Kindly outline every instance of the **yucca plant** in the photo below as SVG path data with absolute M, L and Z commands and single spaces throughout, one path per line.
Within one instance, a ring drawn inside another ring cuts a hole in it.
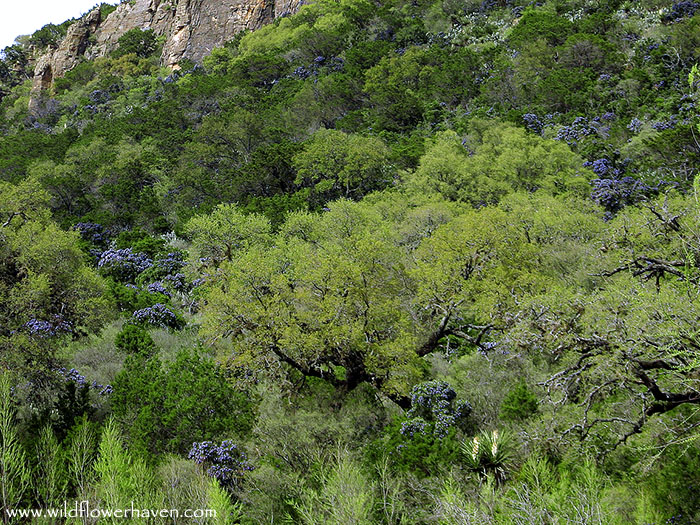
M 494 430 L 490 432 L 482 432 L 471 439 L 463 441 L 461 445 L 461 453 L 467 468 L 484 476 L 491 474 L 498 483 L 505 481 L 509 468 L 512 446 L 512 438 L 509 433 Z

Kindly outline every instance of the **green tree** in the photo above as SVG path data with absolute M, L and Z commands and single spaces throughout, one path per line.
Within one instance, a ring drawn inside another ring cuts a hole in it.
M 251 402 L 245 395 L 234 390 L 228 383 L 221 368 L 207 357 L 198 352 L 182 350 L 178 353 L 174 361 L 166 365 L 162 364 L 157 356 L 148 356 L 143 353 L 128 355 L 123 370 L 113 382 L 112 404 L 115 417 L 122 427 L 133 449 L 147 456 L 164 450 L 182 453 L 187 452 L 193 443 L 213 439 L 233 433 L 243 433 L 252 426 Z
M 103 430 L 98 453 L 98 457 L 94 466 L 96 477 L 96 494 L 103 508 L 129 508 L 132 502 L 138 502 L 139 508 L 148 509 L 157 509 L 162 503 L 162 496 L 158 488 L 157 479 L 153 470 L 149 469 L 142 459 L 134 459 L 129 451 L 125 449 L 117 425 L 110 420 Z
M 317 206 L 330 200 L 341 197 L 357 199 L 373 190 L 386 186 L 391 182 L 392 176 L 388 150 L 381 140 L 373 137 L 364 137 L 353 134 L 349 135 L 341 131 L 324 129 L 316 132 L 304 150 L 295 156 L 293 161 L 297 171 L 296 184 L 312 185 Z
M 20 445 L 15 424 L 15 405 L 11 390 L 12 386 L 9 374 L 4 369 L 0 373 L 0 500 L 3 523 L 12 523 L 17 521 L 7 515 L 6 510 L 19 508 L 27 495 L 30 487 L 30 471 L 27 465 L 25 453 Z
M 96 455 L 98 443 L 98 436 L 95 429 L 95 425 L 86 418 L 82 418 L 71 430 L 67 439 L 68 446 L 67 450 L 68 454 L 68 468 L 71 485 L 79 497 L 87 494 L 93 480 L 92 473 L 92 469 Z
M 538 408 L 538 400 L 534 393 L 530 390 L 525 382 L 520 382 L 517 386 L 510 390 L 504 399 L 501 405 L 501 417 L 507 420 L 523 420 L 531 416 L 537 412 Z
M 209 264 L 216 266 L 224 261 L 232 261 L 237 254 L 250 246 L 265 243 L 269 238 L 271 227 L 269 220 L 263 216 L 258 214 L 245 215 L 234 204 L 220 204 L 210 215 L 199 215 L 191 219 L 185 226 L 185 230 L 192 239 L 194 251 L 199 258 L 209 258 Z
M 584 197 L 590 191 L 588 183 L 593 174 L 582 168 L 583 161 L 562 142 L 540 138 L 510 124 L 494 122 L 472 121 L 471 133 L 461 142 L 455 132 L 444 132 L 438 135 L 421 160 L 418 168 L 408 181 L 408 185 L 416 191 L 437 191 L 449 199 L 468 202 L 476 206 L 495 203 L 504 196 L 515 191 L 534 191 L 542 189 L 554 194 L 572 194 Z
M 119 47 L 114 51 L 113 56 L 118 57 L 133 53 L 140 58 L 147 58 L 155 52 L 157 48 L 157 41 L 154 31 L 151 29 L 142 30 L 141 28 L 134 28 L 123 34 L 118 40 Z
M 16 185 L 0 182 L 0 266 L 0 344 L 11 349 L 1 357 L 6 366 L 18 367 L 30 375 L 45 372 L 51 367 L 56 348 L 51 342 L 68 334 L 76 334 L 97 328 L 110 314 L 110 304 L 103 295 L 104 283 L 94 270 L 87 266 L 77 232 L 65 232 L 51 221 L 47 207 L 48 196 L 35 179 L 30 178 Z
M 320 490 L 306 489 L 303 493 L 301 501 L 294 504 L 295 516 L 300 524 L 310 525 L 321 523 L 332 525 L 352 524 L 359 525 L 368 525 L 374 522 L 372 518 L 373 510 L 376 503 L 373 484 L 368 480 L 358 465 L 350 456 L 349 451 L 338 451 L 334 461 L 323 469 L 319 476 Z
M 50 426 L 45 426 L 41 431 L 36 451 L 36 467 L 34 471 L 35 480 L 33 484 L 37 501 L 45 508 L 50 508 L 59 504 L 65 495 L 67 487 L 67 473 L 65 469 L 65 455 L 53 431 Z

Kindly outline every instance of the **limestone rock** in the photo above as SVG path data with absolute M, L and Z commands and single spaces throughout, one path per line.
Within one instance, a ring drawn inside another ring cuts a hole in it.
M 50 90 L 54 79 L 62 76 L 84 58 L 91 59 L 103 56 L 117 48 L 119 38 L 128 31 L 136 28 L 153 30 L 156 35 L 165 37 L 161 59 L 163 65 L 176 69 L 183 58 L 198 62 L 214 48 L 222 45 L 240 31 L 256 29 L 278 17 L 296 13 L 304 0 L 133 0 L 121 4 L 104 20 L 100 20 L 100 9 L 95 9 L 70 26 L 66 36 L 57 48 L 42 56 L 36 61 L 30 108 Z
M 35 66 L 30 102 L 30 110 L 37 105 L 42 97 L 51 87 L 55 78 L 59 78 L 78 64 L 89 44 L 89 38 L 97 29 L 101 20 L 99 9 L 95 9 L 74 23 L 68 28 L 67 33 L 57 48 L 40 57 Z
M 304 2 L 301 0 L 275 0 L 274 17 L 277 18 L 287 16 L 296 13 Z

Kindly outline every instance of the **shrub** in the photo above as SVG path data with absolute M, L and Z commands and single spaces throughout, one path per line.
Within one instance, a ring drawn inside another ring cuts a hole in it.
M 125 361 L 124 367 L 113 383 L 112 404 L 115 416 L 122 425 L 134 449 L 148 455 L 160 453 L 164 451 L 185 453 L 191 449 L 193 443 L 219 438 L 224 434 L 239 436 L 250 429 L 253 421 L 252 404 L 248 396 L 233 389 L 226 379 L 220 367 L 210 359 L 196 351 L 183 350 L 178 353 L 173 362 L 163 365 L 156 355 L 150 357 L 142 353 L 129 355 Z
M 218 480 L 221 485 L 225 487 L 236 487 L 240 485 L 243 476 L 245 472 L 253 470 L 247 459 L 247 455 L 235 444 L 229 440 L 225 440 L 218 444 L 211 441 L 196 442 L 192 444 L 188 457 L 193 460 L 198 464 L 204 466 L 208 475 Z
M 506 395 L 501 405 L 501 409 L 500 414 L 502 419 L 509 420 L 523 420 L 535 414 L 538 409 L 538 401 L 534 393 L 530 390 L 525 382 L 520 382 L 517 386 L 510 390 Z
M 104 276 L 111 277 L 120 282 L 133 282 L 137 275 L 149 268 L 152 264 L 152 260 L 148 256 L 143 253 L 133 252 L 131 248 L 125 248 L 123 249 L 109 249 L 102 253 L 98 262 L 98 267 Z
M 152 306 L 135 311 L 132 317 L 135 322 L 142 325 L 149 325 L 175 329 L 180 329 L 184 327 L 185 323 L 184 319 L 178 314 L 162 303 L 157 303 Z
M 152 355 L 156 350 L 155 344 L 149 333 L 143 327 L 130 324 L 126 324 L 122 330 L 117 335 L 115 339 L 115 345 L 117 349 L 125 353 L 130 354 L 142 353 L 145 355 Z
M 116 58 L 132 53 L 141 58 L 146 58 L 152 55 L 157 50 L 157 42 L 156 37 L 152 29 L 143 30 L 139 28 L 135 28 L 123 34 L 118 40 L 119 48 L 112 54 Z

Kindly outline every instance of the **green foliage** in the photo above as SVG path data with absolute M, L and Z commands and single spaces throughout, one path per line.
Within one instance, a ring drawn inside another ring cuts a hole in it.
M 123 34 L 118 40 L 118 49 L 112 53 L 115 58 L 123 57 L 128 54 L 134 54 L 140 58 L 147 58 L 153 54 L 157 49 L 157 44 L 156 37 L 152 29 L 143 30 L 139 28 L 134 28 Z
M 99 447 L 98 456 L 94 466 L 96 477 L 96 495 L 103 508 L 129 508 L 132 503 L 138 500 L 143 509 L 155 509 L 162 502 L 157 485 L 157 481 L 153 471 L 148 469 L 142 459 L 133 457 L 124 447 L 117 425 L 110 421 L 103 430 Z
M 15 409 L 11 390 L 12 386 L 10 375 L 3 369 L 0 373 L 0 503 L 3 513 L 3 520 L 15 521 L 6 514 L 6 510 L 20 508 L 28 494 L 30 486 L 30 473 L 26 460 L 26 456 L 19 441 L 15 424 Z
M 419 47 L 412 47 L 399 56 L 385 57 L 375 66 L 365 72 L 364 90 L 368 95 L 377 115 L 376 120 L 377 127 L 391 131 L 406 131 L 419 123 L 428 109 L 428 103 L 445 105 L 451 108 L 467 100 L 476 94 L 476 87 L 470 71 L 477 67 L 478 55 L 469 49 L 447 50 L 434 46 L 427 49 Z
M 112 4 L 105 3 L 101 3 L 99 6 L 100 10 L 100 16 L 101 20 L 105 20 L 110 14 L 116 10 L 117 6 Z
M 164 450 L 185 453 L 194 442 L 199 442 L 233 434 L 238 435 L 250 429 L 253 419 L 251 401 L 243 394 L 232 389 L 218 365 L 196 351 L 180 351 L 172 363 L 162 364 L 157 356 L 150 357 L 142 352 L 130 355 L 126 358 L 123 371 L 118 375 L 113 384 L 112 402 L 114 413 L 128 437 L 132 449 L 147 456 Z
M 211 479 L 209 483 L 207 494 L 208 502 L 208 508 L 212 509 L 216 513 L 213 522 L 217 525 L 233 525 L 239 523 L 242 517 L 242 505 L 238 502 L 232 504 L 230 495 L 221 487 L 216 479 Z
M 160 37 L 137 29 L 123 35 L 113 55 L 78 63 L 28 112 L 35 47 L 55 46 L 69 24 L 49 25 L 2 51 L 0 73 L 0 368 L 19 373 L 12 399 L 15 472 L 32 467 L 33 477 L 15 477 L 25 505 L 50 506 L 71 498 L 118 504 L 133 499 L 158 507 L 218 509 L 218 522 L 399 523 L 654 523 L 698 520 L 692 481 L 697 475 L 698 285 L 697 140 L 697 69 L 700 20 L 689 3 L 551 0 L 540 5 L 511 1 L 381 2 L 321 0 L 236 38 L 204 59 L 204 68 L 184 59 L 176 72 L 158 66 Z M 202 466 L 162 452 L 186 453 L 193 441 L 234 439 L 250 453 L 254 468 L 231 493 L 211 482 Z M 507 426 L 512 435 L 483 431 L 474 438 L 469 427 L 438 432 L 454 413 L 456 398 L 469 399 L 478 430 Z M 80 369 L 87 381 L 114 385 L 115 393 L 98 397 L 71 382 L 57 382 L 55 369 Z M 139 268 L 113 268 L 95 264 L 108 247 L 144 254 Z M 450 393 L 422 406 L 409 397 L 450 381 Z M 85 222 L 103 225 L 97 241 L 67 229 Z M 97 454 L 98 421 L 113 415 Z M 94 332 L 119 313 L 120 318 L 98 337 Z M 224 367 L 212 361 L 199 344 L 214 352 Z M 27 463 L 20 444 L 37 455 Z M 152 328 L 153 321 L 183 330 Z M 115 7 L 102 4 L 103 18 Z
M 196 216 L 187 223 L 185 230 L 192 239 L 194 249 L 199 258 L 206 259 L 207 263 L 215 266 L 224 261 L 232 261 L 238 253 L 249 247 L 264 243 L 268 238 L 271 228 L 269 220 L 263 216 L 255 214 L 245 215 L 234 205 L 228 204 L 220 204 L 211 214 Z
M 406 420 L 396 419 L 384 428 L 382 437 L 367 446 L 366 453 L 369 461 L 377 465 L 385 455 L 392 469 L 403 472 L 409 472 L 421 477 L 434 476 L 440 473 L 444 469 L 457 462 L 459 455 L 459 442 L 455 429 L 451 429 L 446 436 L 439 436 L 432 432 L 417 432 L 410 436 L 401 431 Z
M 700 453 L 695 436 L 690 442 L 674 446 L 664 452 L 659 460 L 659 465 L 651 471 L 644 486 L 653 502 L 656 509 L 665 515 L 680 516 L 679 523 L 690 523 L 697 521 L 699 504 L 697 494 L 688 481 L 696 476 L 700 459 Z
M 494 430 L 490 432 L 483 432 L 475 436 L 469 441 L 463 441 L 460 448 L 462 458 L 467 468 L 484 476 L 491 475 L 499 482 L 504 482 L 511 468 L 510 463 L 512 455 L 513 439 L 511 435 L 502 431 Z
M 47 342 L 52 338 L 59 338 L 68 334 L 96 328 L 110 316 L 109 302 L 104 297 L 104 283 L 94 270 L 86 264 L 77 232 L 64 232 L 51 220 L 47 206 L 48 196 L 35 179 L 28 179 L 16 185 L 0 182 L 0 237 L 4 240 L 0 252 L 0 341 L 5 340 L 16 349 L 7 356 L 11 360 L 16 359 L 14 365 L 37 373 L 47 369 L 55 351 Z M 28 347 L 33 344 L 43 350 L 32 356 Z
M 67 28 L 70 24 L 70 22 L 66 22 L 60 25 L 50 24 L 44 25 L 41 29 L 34 32 L 29 38 L 29 43 L 37 48 L 41 48 L 49 46 L 55 47 L 60 39 L 66 35 Z
M 350 456 L 348 452 L 340 450 L 332 463 L 332 467 L 326 466 L 319 475 L 319 490 L 307 489 L 302 494 L 301 501 L 293 503 L 295 514 L 293 518 L 289 517 L 289 521 L 311 525 L 319 523 L 338 525 L 351 523 L 359 525 L 366 525 L 373 523 L 372 516 L 375 499 L 373 487 L 358 465 Z
M 591 175 L 582 168 L 582 160 L 560 142 L 542 139 L 526 133 L 521 129 L 506 124 L 498 125 L 476 121 L 472 131 L 463 141 L 451 130 L 439 134 L 420 161 L 419 167 L 408 182 L 409 188 L 419 191 L 439 192 L 448 199 L 468 202 L 475 206 L 494 203 L 504 196 L 515 191 L 534 191 L 542 189 L 555 194 L 568 194 L 585 195 Z
M 132 313 L 134 311 L 150 307 L 156 304 L 167 304 L 169 301 L 167 297 L 159 293 L 150 293 L 142 288 L 135 289 L 134 285 L 128 286 L 125 284 L 117 282 L 110 278 L 107 282 L 107 288 L 105 295 L 120 311 Z
M 37 444 L 36 455 L 36 466 L 34 471 L 35 483 L 34 482 L 36 500 L 45 508 L 49 508 L 58 505 L 65 495 L 67 486 L 67 473 L 65 469 L 65 452 L 60 446 L 53 431 L 49 426 L 45 426 L 41 431 Z
M 68 447 L 68 467 L 70 483 L 78 496 L 82 496 L 86 495 L 92 486 L 93 478 L 93 465 L 96 457 L 98 444 L 98 432 L 95 425 L 90 422 L 87 418 L 83 418 L 71 431 L 67 439 Z
M 380 139 L 347 134 L 341 131 L 331 130 L 320 130 L 313 135 L 311 141 L 302 152 L 296 155 L 293 160 L 297 173 L 296 183 L 312 186 L 312 203 L 317 206 L 337 198 L 358 198 L 374 190 L 387 186 L 393 178 L 387 149 Z
M 149 356 L 155 353 L 156 347 L 149 333 L 141 326 L 130 324 L 125 324 L 123 329 L 117 335 L 115 339 L 115 345 L 117 349 L 127 354 L 142 354 Z
M 165 250 L 165 240 L 152 237 L 142 229 L 137 228 L 135 229 L 121 232 L 115 240 L 116 248 L 132 248 L 134 252 L 143 253 L 153 258 Z
M 520 382 L 517 386 L 509 391 L 501 404 L 500 414 L 503 419 L 511 421 L 517 421 L 526 419 L 537 413 L 538 407 L 538 401 L 535 395 L 525 382 Z
M 538 9 L 528 9 L 518 21 L 517 25 L 513 28 L 508 36 L 509 43 L 516 48 L 530 42 L 536 41 L 538 39 L 543 39 L 550 45 L 558 45 L 562 44 L 573 27 L 572 23 L 564 18 L 553 13 Z

